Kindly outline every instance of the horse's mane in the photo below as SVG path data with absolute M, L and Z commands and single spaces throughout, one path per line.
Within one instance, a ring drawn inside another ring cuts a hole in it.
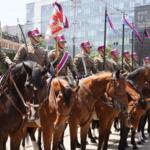
M 56 82 L 58 78 L 59 81 L 60 82 L 62 81 L 60 80 L 59 79 L 67 80 L 65 81 L 68 82 L 68 86 L 64 87 L 65 89 L 63 94 L 65 103 L 68 104 L 70 103 L 70 101 L 72 93 L 72 85 L 70 85 L 70 84 L 67 77 L 65 76 L 59 76 L 53 79 L 55 80 Z
M 13 67 L 12 72 L 12 73 L 16 73 L 20 71 L 22 69 L 23 65 L 24 64 L 29 67 L 32 68 L 37 64 L 37 63 L 33 61 L 27 60 L 28 61 L 24 61 L 17 64 Z
M 127 79 L 133 80 L 141 73 L 145 70 L 145 66 L 143 67 L 141 67 L 128 74 Z M 150 66 L 149 65 L 149 67 L 150 67 Z
M 88 77 L 83 79 L 84 80 L 100 80 L 98 81 L 103 80 L 110 79 L 111 76 L 112 78 L 112 73 L 107 71 L 108 72 L 104 71 L 102 72 L 100 72 L 92 75 Z

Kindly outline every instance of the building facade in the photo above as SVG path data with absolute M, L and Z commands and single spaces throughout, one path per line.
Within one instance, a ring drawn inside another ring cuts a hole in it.
M 72 49 L 73 41 L 75 38 L 76 52 L 80 51 L 79 50 L 79 47 L 80 43 L 84 40 L 88 40 L 93 44 L 94 50 L 98 46 L 103 44 L 104 38 L 103 40 L 104 34 L 104 20 L 105 8 L 107 4 L 108 15 L 109 14 L 111 18 L 115 28 L 117 31 L 117 33 L 114 33 L 110 28 L 108 24 L 107 27 L 107 45 L 111 45 L 113 48 L 117 48 L 121 51 L 122 43 L 122 12 L 125 11 L 125 13 L 129 19 L 129 20 L 134 22 L 134 7 L 142 5 L 150 4 L 150 0 L 136 0 L 132 1 L 126 0 L 119 1 L 121 0 L 60 0 L 62 1 L 57 1 L 62 4 L 65 14 L 68 18 L 69 22 L 69 29 L 66 29 L 65 34 L 68 44 L 69 49 Z M 52 13 L 53 8 L 52 7 L 51 1 L 47 0 L 38 0 L 33 3 L 30 3 L 26 5 L 27 14 L 26 16 L 28 29 L 34 28 L 38 28 L 41 30 L 42 34 L 45 34 L 49 19 Z M 127 27 L 125 27 L 125 49 L 127 49 L 131 50 L 131 30 Z

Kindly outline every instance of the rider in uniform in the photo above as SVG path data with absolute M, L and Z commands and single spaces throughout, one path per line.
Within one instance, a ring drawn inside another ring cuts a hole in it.
M 91 75 L 97 73 L 97 70 L 95 64 L 93 60 L 90 56 L 92 46 L 91 45 L 89 41 L 85 41 L 81 43 L 80 46 L 81 50 L 81 54 L 76 55 L 75 59 L 74 60 L 75 63 L 78 71 L 79 72 L 81 77 L 86 77 Z M 92 134 L 90 129 L 88 135 L 88 137 L 92 140 L 90 141 L 94 143 L 96 142 L 94 138 L 93 136 L 92 138 Z M 77 147 L 80 147 L 80 145 L 78 141 L 77 143 Z
M 148 65 L 150 64 L 150 57 L 149 56 L 145 56 L 147 57 L 144 57 L 143 62 L 143 66 Z
M 67 41 L 65 39 L 64 35 L 58 35 L 58 37 L 57 35 L 55 39 L 56 41 L 56 49 L 53 50 L 48 53 L 48 57 L 50 61 L 51 65 L 50 71 L 51 70 L 52 77 L 57 76 L 69 76 L 69 78 L 71 77 L 70 74 L 71 72 L 74 79 L 79 79 L 79 76 L 75 65 L 74 64 L 72 59 L 70 55 L 66 50 L 65 52 L 65 45 Z M 63 142 L 64 132 L 61 139 L 61 140 L 59 144 L 59 149 L 64 150 L 65 150 L 65 148 Z M 66 125 L 65 129 L 67 127 L 67 123 Z
M 99 56 L 95 58 L 95 62 L 94 60 L 95 64 L 95 65 L 98 71 L 103 71 L 103 67 L 104 57 L 104 46 L 99 46 L 97 49 L 98 53 L 99 51 Z M 108 60 L 107 55 L 105 58 L 105 71 L 113 70 L 110 68 L 112 68 L 111 64 Z
M 65 52 L 65 47 L 66 41 L 64 35 L 60 35 L 56 36 L 56 49 L 51 51 L 48 53 L 48 57 L 50 61 L 51 65 L 51 72 L 54 72 L 52 73 L 56 75 L 54 76 L 67 76 L 69 72 L 70 71 L 71 71 L 72 75 L 73 75 L 74 79 L 77 78 L 78 78 L 78 73 L 75 65 L 74 64 L 72 59 L 70 55 L 66 50 Z M 63 69 L 60 69 L 59 65 L 63 58 L 64 58 L 63 66 L 61 68 Z M 69 68 L 69 71 L 68 70 Z
M 41 35 L 38 29 L 34 29 L 34 30 L 28 32 L 28 35 L 30 42 L 27 47 L 28 47 L 28 50 L 24 44 L 22 45 L 21 46 L 17 52 L 14 58 L 14 62 L 17 63 L 27 60 L 29 60 L 37 62 L 37 64 L 38 64 L 43 67 L 45 66 L 45 67 L 49 65 L 49 61 L 47 56 L 47 52 L 42 48 L 40 46 Z
M 2 44 L 0 41 L 0 61 L 2 64 L 3 66 L 3 64 L 8 66 L 7 67 L 11 68 L 13 65 L 13 63 L 9 58 L 2 50 L 1 44 Z M 7 74 L 3 74 L 6 72 L 4 70 L 0 69 L 0 75 L 2 75 L 0 78 L 0 88 L 3 89 L 3 86 L 5 85 L 3 85 L 5 81 L 6 77 L 7 79 Z
M 119 61 L 119 53 L 117 49 L 112 49 L 110 52 L 110 58 L 111 56 L 110 60 L 109 60 L 112 65 L 112 67 L 110 68 L 114 69 L 110 71 L 116 71 L 121 69 L 121 65 Z
M 139 67 L 138 60 L 138 56 L 136 52 L 133 52 L 133 70 L 137 69 Z M 132 57 L 132 56 L 131 55 L 131 57 Z
M 80 74 L 80 76 L 85 77 L 95 73 L 97 73 L 97 72 L 94 62 L 90 56 L 88 55 L 90 55 L 92 46 L 91 45 L 89 41 L 85 41 L 80 44 L 81 50 L 81 54 L 79 54 L 75 57 L 74 61 L 78 71 Z
M 131 72 L 132 70 L 131 60 L 130 53 L 128 50 L 125 50 L 123 54 L 124 56 L 124 68 L 127 72 Z
M 38 29 L 33 29 L 33 30 L 28 32 L 28 36 L 30 41 L 28 45 L 27 46 L 26 48 L 25 44 L 21 45 L 21 46 L 17 52 L 14 58 L 14 62 L 17 63 L 19 63 L 23 61 L 30 60 L 35 62 L 39 65 L 40 65 L 42 71 L 45 68 L 49 67 L 49 62 L 48 58 L 47 53 L 44 49 L 40 47 L 41 35 Z M 39 118 L 39 111 L 34 109 L 33 107 L 34 111 L 32 110 L 31 109 L 31 114 L 28 119 L 31 121 L 38 120 Z

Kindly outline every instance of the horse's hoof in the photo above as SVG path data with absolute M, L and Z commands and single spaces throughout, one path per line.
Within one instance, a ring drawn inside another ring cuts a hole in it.
M 91 143 L 97 143 L 95 138 L 91 138 Z
M 139 145 L 143 145 L 144 143 L 141 141 L 137 141 L 138 146 Z
M 139 148 L 137 146 L 133 146 L 133 150 L 139 150 Z
M 63 144 L 59 144 L 59 148 L 57 149 L 62 150 L 66 150 Z
M 127 143 L 125 146 L 125 148 L 129 148 L 130 147 Z
M 145 143 L 145 139 L 141 139 L 141 142 Z
M 142 137 L 145 141 L 147 138 L 145 135 L 146 134 L 143 134 Z
M 93 137 L 95 138 L 95 140 L 99 138 L 97 136 Z
M 81 145 L 78 141 L 76 147 L 79 148 L 81 148 Z

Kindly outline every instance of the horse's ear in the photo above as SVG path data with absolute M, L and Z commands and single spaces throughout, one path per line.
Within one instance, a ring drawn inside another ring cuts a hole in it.
M 120 78 L 120 70 L 117 70 L 115 73 L 115 78 L 118 79 Z
M 29 66 L 24 63 L 23 62 L 23 66 L 28 75 L 31 76 L 32 74 L 32 70 Z
M 73 92 L 77 93 L 80 88 L 79 84 L 78 86 L 73 89 Z
M 58 80 L 61 90 L 64 94 L 65 91 L 65 88 L 60 81 L 61 80 Z

